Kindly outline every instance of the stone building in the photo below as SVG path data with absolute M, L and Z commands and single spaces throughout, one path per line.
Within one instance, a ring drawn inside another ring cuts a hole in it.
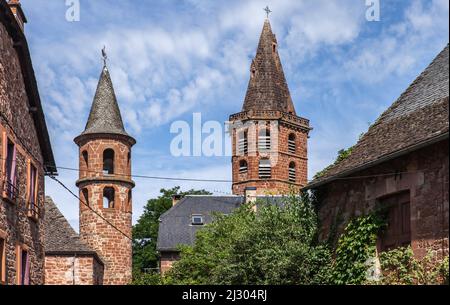
M 232 159 L 232 166 L 233 194 L 243 195 L 246 187 L 256 187 L 258 192 L 279 194 L 288 192 L 292 189 L 298 190 L 307 184 L 307 146 L 308 134 L 311 129 L 308 120 L 297 116 L 290 94 L 279 56 L 277 40 L 271 29 L 270 21 L 266 18 L 263 28 L 255 57 L 251 63 L 249 84 L 241 113 L 230 115 L 233 154 Z
M 99 285 L 103 284 L 104 264 L 96 252 L 94 251 L 82 241 L 79 236 L 70 225 L 50 197 L 46 197 L 45 202 L 45 215 L 44 219 L 45 231 L 45 240 L 44 244 L 45 252 L 45 285 Z
M 56 174 L 56 168 L 34 72 L 27 42 L 24 32 L 24 25 L 27 21 L 19 1 L 12 0 L 8 3 L 4 0 L 0 0 L 0 284 L 14 284 L 23 285 L 44 283 L 44 233 L 45 229 L 43 219 L 45 214 L 44 195 L 44 176 L 48 174 Z
M 321 235 L 325 239 L 333 226 L 338 226 L 338 233 L 342 230 L 350 218 L 366 213 L 379 206 L 388 208 L 388 229 L 379 237 L 378 250 L 384 250 L 399 246 L 411 245 L 415 254 L 420 257 L 426 253 L 426 249 L 434 249 L 438 254 L 448 253 L 449 221 L 449 63 L 449 49 L 448 44 L 444 49 L 393 104 L 379 117 L 353 148 L 350 156 L 325 171 L 323 175 L 311 182 L 307 188 L 318 191 L 320 217 L 323 224 Z
M 79 189 L 80 207 L 80 239 L 92 249 L 98 253 L 104 264 L 103 284 L 127 284 L 131 281 L 132 273 L 132 245 L 131 241 L 132 223 L 132 190 L 135 185 L 131 178 L 131 148 L 137 142 L 125 130 L 108 69 L 105 64 L 102 70 L 90 113 L 85 130 L 74 140 L 79 148 L 79 178 L 76 184 Z
M 307 140 L 310 129 L 308 120 L 297 116 L 284 75 L 277 49 L 277 41 L 271 29 L 270 22 L 266 18 L 262 31 L 256 55 L 251 65 L 250 78 L 242 112 L 230 116 L 231 123 L 233 154 L 232 158 L 233 196 L 188 196 L 179 201 L 175 200 L 172 208 L 161 216 L 158 234 L 157 249 L 160 255 L 160 272 L 165 273 L 179 257 L 177 246 L 181 244 L 192 245 L 195 239 L 195 233 L 205 225 L 211 222 L 213 213 L 229 213 L 247 200 L 265 199 L 275 203 L 280 195 L 291 190 L 297 191 L 307 183 Z

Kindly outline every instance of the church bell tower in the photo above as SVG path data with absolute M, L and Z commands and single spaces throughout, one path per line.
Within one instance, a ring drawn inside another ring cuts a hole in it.
M 81 201 L 79 207 L 80 218 L 79 223 L 81 239 L 99 254 L 104 263 L 104 272 L 103 285 L 124 285 L 130 283 L 132 278 L 132 244 L 131 240 L 132 226 L 132 190 L 135 184 L 131 178 L 131 148 L 137 142 L 125 130 L 108 69 L 106 65 L 106 56 L 104 52 L 105 64 L 102 70 L 88 120 L 84 131 L 74 139 L 79 148 L 79 178 L 76 183 Z
M 232 189 L 234 194 L 243 195 L 247 187 L 256 188 L 258 194 L 284 194 L 292 190 L 297 191 L 307 183 L 307 144 L 308 136 L 310 129 L 309 120 L 297 116 L 285 77 L 279 56 L 277 39 L 272 31 L 268 17 L 264 23 L 255 57 L 251 63 L 249 84 L 241 113 L 230 115 L 233 154 L 232 159 Z M 268 14 L 270 10 L 266 8 Z

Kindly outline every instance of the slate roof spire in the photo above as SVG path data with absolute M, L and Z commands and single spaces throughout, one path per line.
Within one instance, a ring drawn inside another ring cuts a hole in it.
M 119 134 L 129 136 L 125 130 L 120 111 L 114 90 L 109 71 L 107 67 L 105 57 L 104 58 L 104 65 L 101 73 L 88 120 L 84 131 L 81 135 L 90 134 Z
M 276 110 L 288 113 L 296 114 L 289 90 L 278 53 L 276 38 L 272 31 L 269 19 L 266 17 L 257 49 L 256 55 L 251 64 L 251 75 L 243 107 L 243 111 L 256 110 Z

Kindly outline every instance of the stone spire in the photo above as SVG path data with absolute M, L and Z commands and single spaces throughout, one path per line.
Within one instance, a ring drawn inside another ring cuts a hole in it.
M 105 64 L 101 73 L 98 85 L 85 129 L 82 135 L 89 134 L 113 134 L 128 135 L 125 131 L 120 111 L 115 94 L 113 86 L 108 69 Z
M 256 110 L 275 110 L 295 114 L 295 110 L 284 74 L 277 48 L 277 41 L 275 36 L 272 31 L 270 23 L 266 18 L 262 31 L 256 55 L 251 64 L 251 75 L 243 107 L 243 111 Z

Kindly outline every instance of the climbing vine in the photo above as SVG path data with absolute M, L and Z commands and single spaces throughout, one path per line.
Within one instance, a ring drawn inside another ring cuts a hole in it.
M 335 253 L 335 259 L 333 269 L 333 277 L 335 284 L 362 284 L 366 279 L 367 270 L 372 266 L 368 266 L 368 260 L 376 256 L 376 242 L 379 232 L 385 227 L 386 223 L 384 218 L 381 213 L 377 211 L 361 217 L 355 218 L 349 222 L 339 239 Z

